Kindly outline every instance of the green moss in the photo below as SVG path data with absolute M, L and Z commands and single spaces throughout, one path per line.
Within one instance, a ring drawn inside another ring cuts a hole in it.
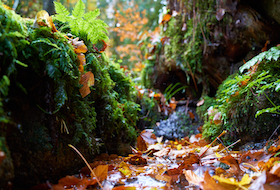
M 216 100 L 214 103 L 214 107 L 216 111 L 221 113 L 222 124 L 215 125 L 213 121 L 213 115 L 208 117 L 203 127 L 204 130 L 203 135 L 208 138 L 216 138 L 223 130 L 227 130 L 229 133 L 222 138 L 229 143 L 240 138 L 244 140 L 245 142 L 249 140 L 256 140 L 267 137 L 272 134 L 273 131 L 277 126 L 280 120 L 279 117 L 279 108 L 280 103 L 278 91 L 279 91 L 279 73 L 280 69 L 279 62 L 279 55 L 280 49 L 275 47 L 262 54 L 262 60 L 259 55 L 252 59 L 249 63 L 253 61 L 257 62 L 260 61 L 257 65 L 244 74 L 237 74 L 231 75 L 220 85 L 216 95 Z M 274 51 L 278 56 L 271 59 Z M 270 57 L 270 59 L 263 59 L 266 57 Z
M 73 49 L 73 47 L 64 36 L 67 35 L 61 32 L 52 33 L 49 27 L 32 28 L 33 20 L 24 21 L 12 11 L 5 10 L 0 4 L 1 20 L 0 40 L 1 44 L 0 48 L 1 56 L 1 71 L 2 77 L 0 81 L 1 89 L 0 103 L 1 121 L 7 121 L 4 116 L 8 112 L 12 113 L 11 123 L 15 121 L 22 126 L 23 133 L 28 136 L 31 129 L 33 134 L 27 143 L 35 145 L 33 148 L 37 150 L 45 146 L 51 148 L 57 140 L 65 140 L 69 143 L 76 144 L 85 139 L 92 151 L 97 152 L 102 144 L 113 142 L 118 135 L 120 139 L 124 139 L 124 143 L 133 143 L 136 137 L 136 133 L 135 128 L 139 109 L 139 105 L 134 103 L 135 97 L 135 90 L 130 78 L 126 76 L 117 64 L 110 62 L 104 53 L 98 53 L 93 48 L 92 41 L 106 39 L 103 34 L 98 40 L 96 34 L 94 39 L 86 33 L 81 31 L 74 34 L 80 34 L 79 38 L 84 41 L 87 47 L 85 71 L 90 71 L 94 74 L 95 80 L 95 85 L 90 87 L 91 93 L 83 99 L 79 91 L 82 85 L 78 83 L 81 75 L 78 69 L 78 65 L 77 56 Z M 71 23 L 59 21 L 59 24 L 63 25 L 63 31 L 68 33 L 73 30 Z M 104 34 L 104 25 L 98 19 L 97 22 L 102 25 L 100 31 Z M 46 119 L 46 123 L 40 123 L 39 118 Z M 11 105 L 19 107 L 19 110 L 12 109 Z M 3 97 L 9 97 L 4 105 Z M 28 107 L 28 111 L 23 111 L 24 106 Z M 18 117 L 14 118 L 22 111 L 24 113 Z M 14 101 L 20 96 L 19 101 Z M 64 135 L 69 132 L 68 137 Z M 38 118 L 33 120 L 31 117 Z M 38 139 L 39 136 L 44 138 Z M 32 114 L 36 112 L 39 114 Z

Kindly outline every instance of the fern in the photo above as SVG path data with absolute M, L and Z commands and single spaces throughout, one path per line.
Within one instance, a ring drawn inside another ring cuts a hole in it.
M 62 22 L 67 22 L 70 27 L 71 31 L 74 35 L 81 36 L 81 34 L 85 34 L 87 35 L 87 39 L 91 41 L 94 44 L 98 42 L 99 40 L 103 40 L 107 41 L 108 39 L 108 35 L 107 37 L 108 31 L 105 29 L 109 26 L 103 21 L 99 19 L 96 19 L 97 17 L 100 13 L 99 9 L 85 13 L 85 6 L 82 0 L 79 0 L 75 6 L 73 10 L 71 16 L 70 14 L 67 10 L 61 3 L 57 2 L 55 2 L 55 7 L 57 14 L 54 16 L 54 20 L 55 19 Z
M 279 47 L 273 47 L 271 48 L 267 51 L 263 52 L 258 55 L 254 57 L 245 64 L 239 68 L 239 69 L 241 73 L 246 69 L 250 69 L 250 67 L 254 66 L 257 62 L 262 61 L 264 59 L 268 59 L 266 60 L 271 61 L 273 58 L 276 62 L 277 60 L 280 56 L 280 51 Z

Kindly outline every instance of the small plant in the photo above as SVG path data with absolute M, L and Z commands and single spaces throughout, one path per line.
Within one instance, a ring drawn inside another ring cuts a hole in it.
M 171 84 L 165 89 L 164 94 L 164 95 L 166 99 L 166 103 L 178 92 L 188 87 L 189 86 L 182 86 L 176 89 L 174 89 L 180 85 L 182 84 L 178 82 L 179 83 L 174 84 L 176 85 Z
M 58 2 L 54 2 L 56 11 L 57 14 L 53 18 L 59 21 L 68 23 L 73 34 L 79 36 L 86 34 L 87 35 L 87 39 L 89 40 L 94 44 L 96 44 L 99 40 L 103 40 L 107 41 L 108 40 L 108 36 L 107 35 L 108 31 L 106 29 L 108 26 L 105 22 L 99 19 L 95 19 L 99 16 L 100 12 L 99 9 L 85 13 L 85 4 L 81 1 L 83 0 L 79 0 L 70 15 L 70 13 L 62 4 Z

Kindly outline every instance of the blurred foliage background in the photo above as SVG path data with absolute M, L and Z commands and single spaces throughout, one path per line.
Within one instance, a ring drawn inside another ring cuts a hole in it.
M 83 0 L 86 6 L 86 11 L 91 11 L 96 9 L 100 9 L 100 19 L 109 25 L 108 31 L 110 39 L 106 53 L 110 59 L 120 64 L 122 68 L 127 69 L 127 72 L 131 74 L 134 79 L 140 76 L 141 71 L 146 65 L 143 63 L 145 56 L 141 48 L 141 42 L 145 38 L 150 37 L 153 32 L 158 30 L 158 26 L 160 18 L 166 11 L 167 0 L 154 0 L 150 1 L 132 0 Z M 24 18 L 35 18 L 37 12 L 43 9 L 47 10 L 51 15 L 55 10 L 50 6 L 55 1 L 62 3 L 68 10 L 72 10 L 78 0 L 42 0 L 44 1 L 36 0 L 2 0 L 2 2 L 13 9 Z

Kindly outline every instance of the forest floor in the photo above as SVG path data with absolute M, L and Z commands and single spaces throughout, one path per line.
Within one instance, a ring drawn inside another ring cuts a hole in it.
M 279 156 L 280 143 L 279 139 L 270 140 L 265 140 L 258 144 L 258 148 L 254 149 L 248 145 L 237 151 L 233 151 L 233 147 L 240 142 L 238 141 L 227 147 L 224 146 L 220 138 L 226 131 L 219 135 L 213 142 L 209 142 L 202 138 L 201 133 L 172 140 L 163 140 L 163 136 L 156 136 L 153 130 L 149 129 L 144 129 L 137 138 L 137 147 L 131 147 L 133 153 L 125 157 L 116 155 L 101 154 L 88 164 L 80 152 L 70 145 L 80 156 L 85 162 L 85 167 L 81 169 L 79 174 L 65 176 L 59 180 L 57 184 L 46 183 L 33 187 L 32 190 L 43 189 L 51 189 L 55 190 L 68 189 L 76 189 L 80 190 L 89 189 L 109 189 L 118 190 L 127 189 L 131 190 L 142 189 L 149 189 L 153 190 L 160 189 L 202 189 L 209 190 L 244 189 L 280 189 L 280 160 Z

